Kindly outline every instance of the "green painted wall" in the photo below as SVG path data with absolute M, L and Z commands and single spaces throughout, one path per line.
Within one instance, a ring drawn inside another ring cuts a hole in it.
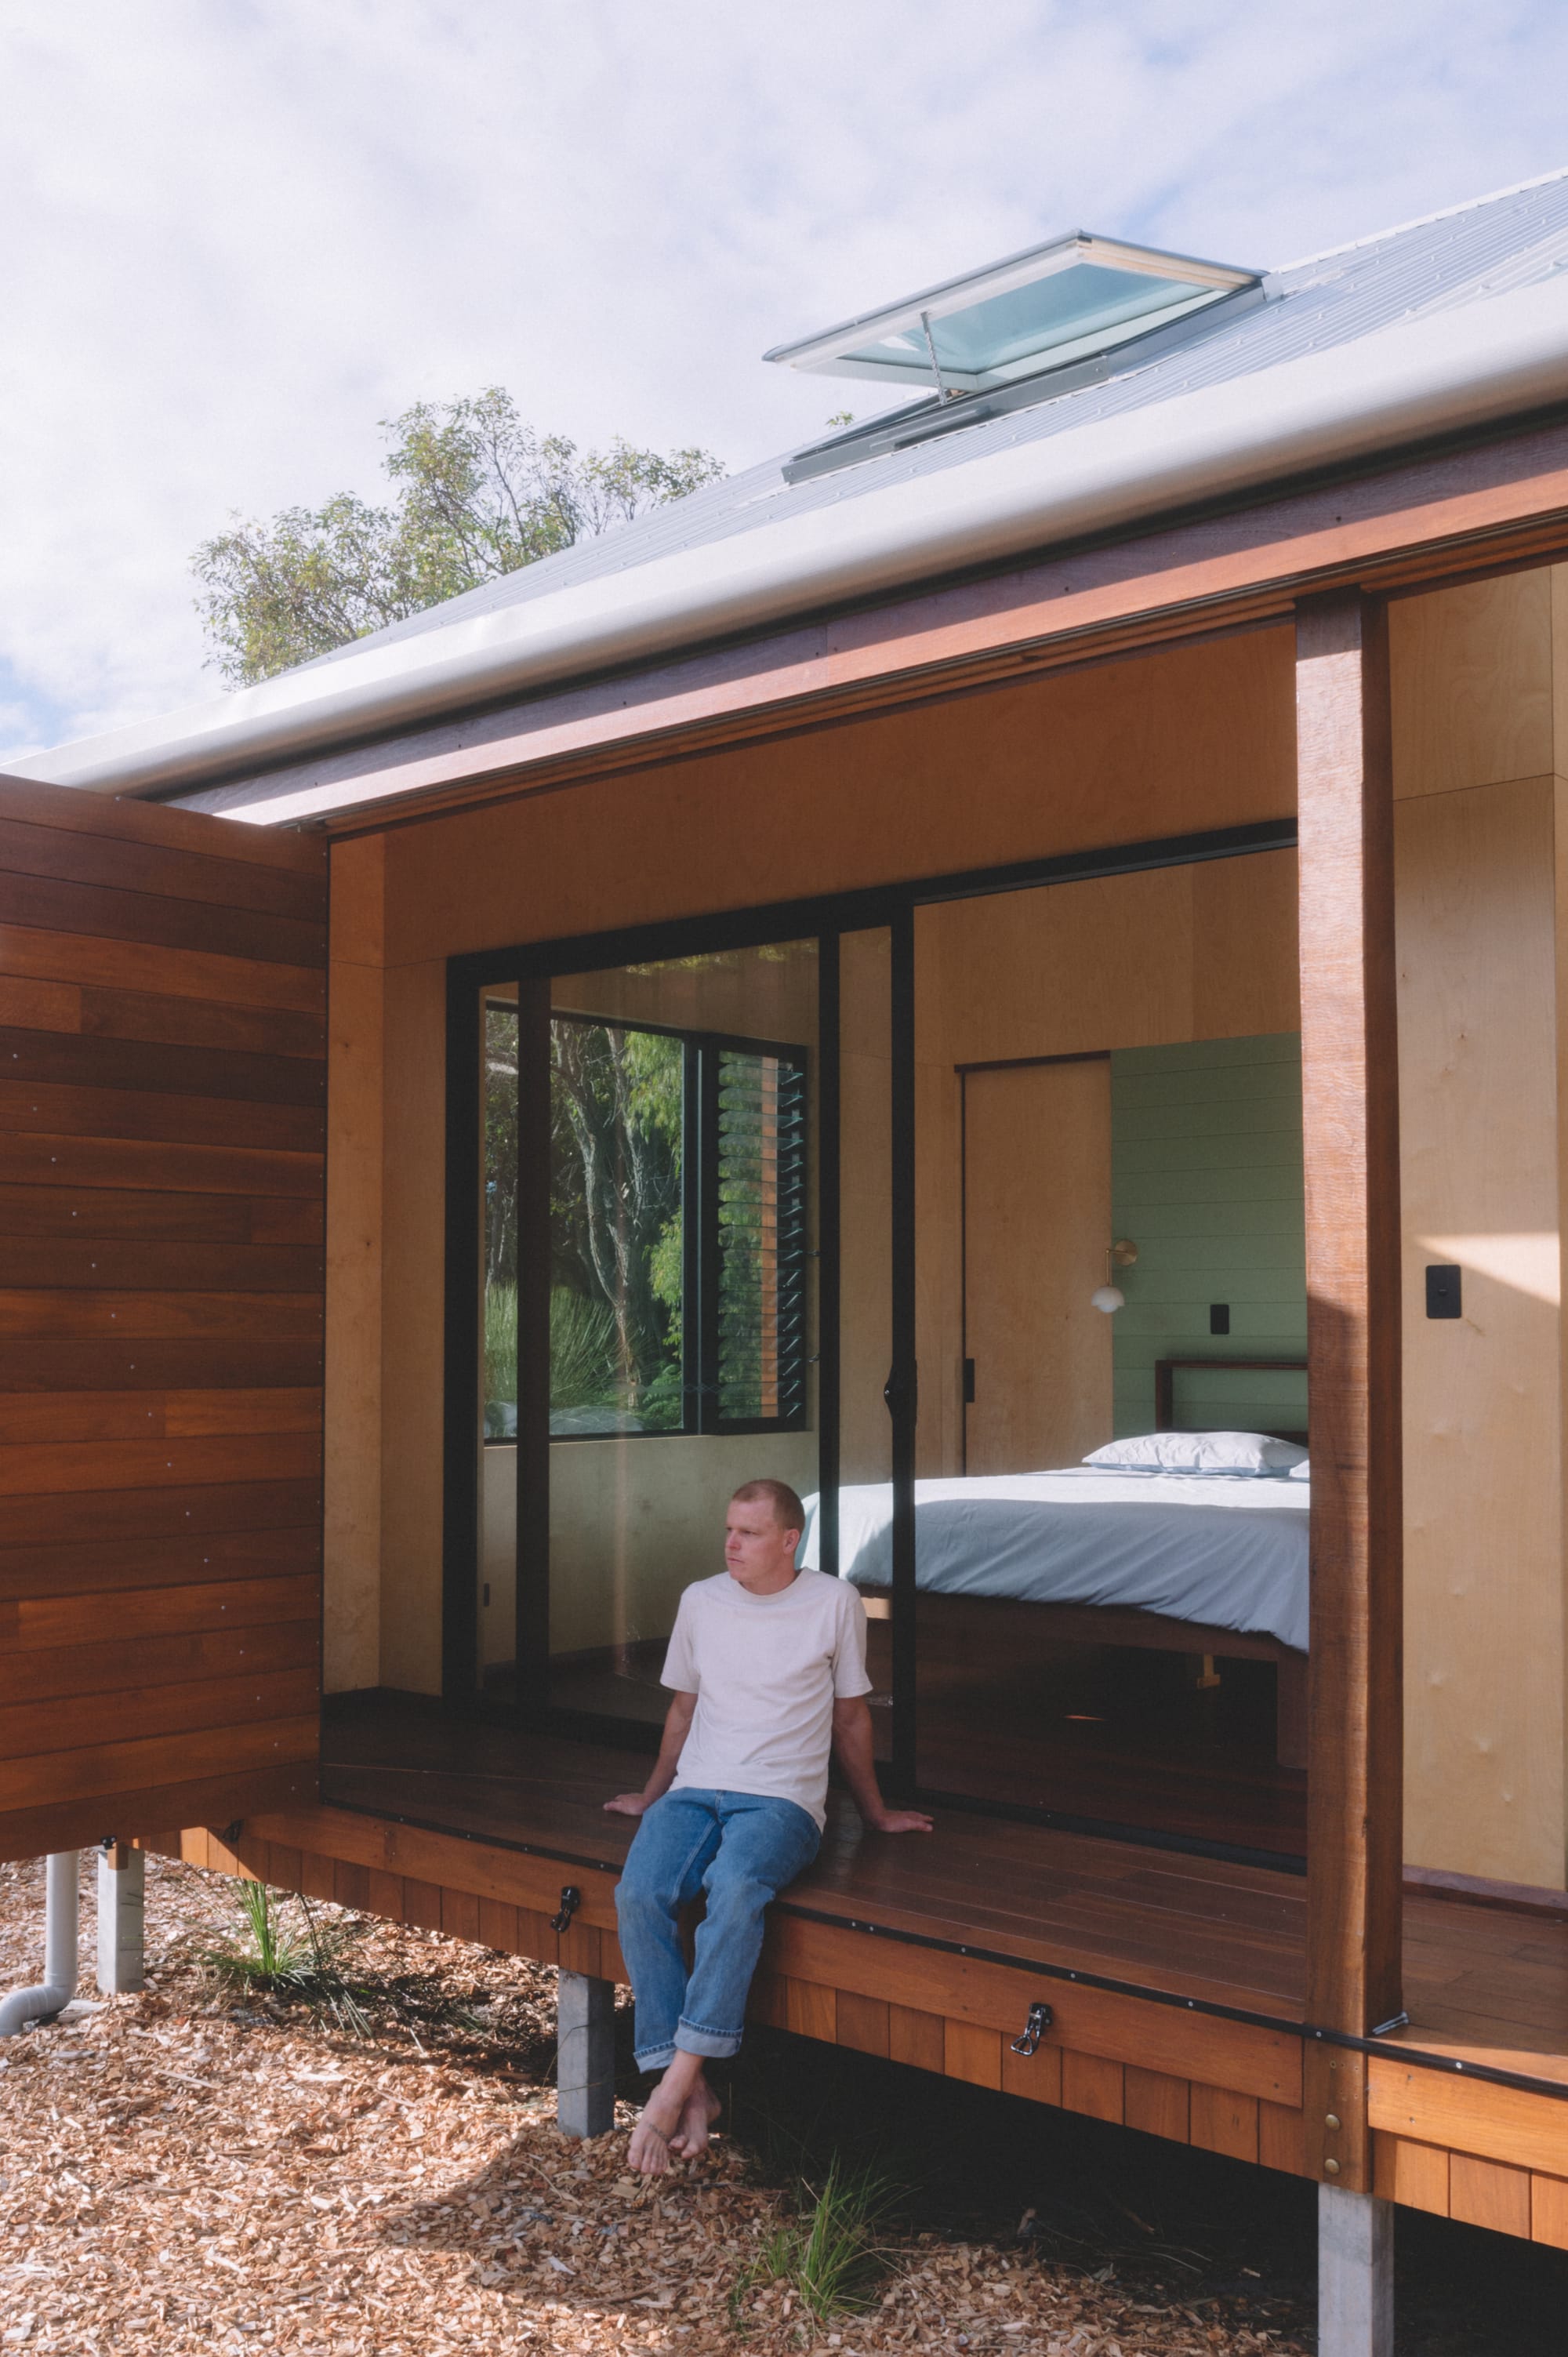
M 1155 1427 L 1154 1361 L 1164 1355 L 1305 1356 L 1305 1310 L 1300 1038 L 1293 1033 L 1114 1051 L 1112 1058 L 1113 1235 L 1137 1243 L 1139 1262 L 1116 1276 L 1127 1303 L 1114 1317 L 1113 1350 L 1116 1435 L 1149 1431 Z M 1186 1427 L 1305 1428 L 1305 1375 L 1178 1374 L 1176 1422 Z M 1209 1306 L 1229 1302 L 1231 1331 L 1225 1339 L 1210 1335 Z

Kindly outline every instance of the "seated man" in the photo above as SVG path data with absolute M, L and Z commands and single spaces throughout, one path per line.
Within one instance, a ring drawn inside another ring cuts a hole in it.
M 864 1601 L 851 1584 L 794 1565 L 805 1518 L 800 1498 L 783 1481 L 757 1479 L 736 1491 L 726 1515 L 725 1573 L 693 1584 L 682 1594 L 661 1677 L 673 1691 L 658 1760 L 641 1792 L 619 1794 L 606 1808 L 641 1819 L 618 1890 L 618 1935 L 636 1996 L 636 2055 L 642 2070 L 662 2073 L 631 2137 L 630 2166 L 648 2174 L 668 2169 L 671 2153 L 689 2158 L 703 2150 L 720 2104 L 704 2077 L 704 2059 L 732 2056 L 740 2047 L 746 2001 L 760 1950 L 766 1904 L 813 1861 L 823 1828 L 830 1750 L 834 1748 L 865 1825 L 878 1832 L 930 1831 L 929 1816 L 884 1805 L 874 1766 Z M 678 1913 L 702 1891 L 707 1898 L 689 1977 L 678 1932 Z

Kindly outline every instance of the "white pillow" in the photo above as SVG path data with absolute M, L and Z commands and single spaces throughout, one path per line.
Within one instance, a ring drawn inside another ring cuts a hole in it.
M 1306 1461 L 1308 1452 L 1297 1445 L 1261 1434 L 1232 1431 L 1166 1432 L 1124 1437 L 1101 1447 L 1082 1459 L 1086 1465 L 1102 1469 L 1147 1470 L 1263 1477 L 1284 1475 Z
M 1310 1467 L 1308 1459 L 1304 1457 L 1301 1461 L 1292 1466 L 1287 1478 L 1297 1480 L 1308 1480 L 1310 1477 Z

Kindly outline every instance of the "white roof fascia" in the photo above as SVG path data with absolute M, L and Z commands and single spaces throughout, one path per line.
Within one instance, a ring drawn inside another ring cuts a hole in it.
M 673 651 L 1082 536 L 1145 522 L 1163 511 L 1257 489 L 1307 468 L 1350 462 L 1435 433 L 1478 427 L 1568 398 L 1568 274 L 1387 328 L 1354 342 L 1091 422 L 1069 432 L 988 452 L 944 472 L 887 486 L 543 596 L 358 651 L 154 720 L 12 761 L 11 773 L 119 794 L 188 790 L 501 697 L 670 656 Z M 276 823 L 356 801 L 351 782 L 252 805 L 257 822 Z

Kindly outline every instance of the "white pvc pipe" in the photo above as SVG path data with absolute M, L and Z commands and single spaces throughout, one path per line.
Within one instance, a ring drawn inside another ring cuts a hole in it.
M 12 774 L 113 793 L 189 787 L 508 694 L 535 692 L 588 672 L 648 661 L 724 634 L 770 625 L 855 597 L 884 594 L 954 569 L 1041 551 L 1080 533 L 1122 528 L 1194 502 L 1257 489 L 1305 468 L 1348 463 L 1434 433 L 1494 423 L 1568 396 L 1568 273 L 1200 388 L 822 505 L 595 579 L 339 657 L 184 710 L 13 762 Z
M 47 1859 L 46 1889 L 45 1975 L 43 1985 L 16 1991 L 0 2001 L 0 2038 L 16 2034 L 30 2021 L 55 2018 L 75 1995 L 78 1975 L 79 1852 L 51 1853 Z

